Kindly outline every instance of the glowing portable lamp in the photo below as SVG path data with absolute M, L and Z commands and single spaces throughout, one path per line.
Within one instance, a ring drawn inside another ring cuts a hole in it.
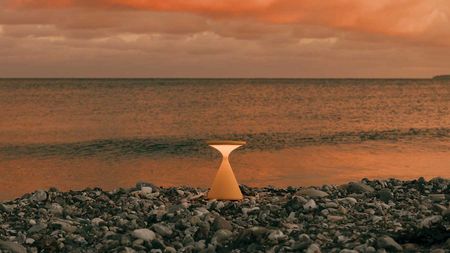
M 231 152 L 242 145 L 247 143 L 243 141 L 208 141 L 207 144 L 216 149 L 222 154 L 223 158 L 220 166 L 217 172 L 215 177 L 211 188 L 208 193 L 207 197 L 208 199 L 231 200 L 240 200 L 244 198 L 241 192 L 238 184 L 232 169 L 229 162 L 228 158 Z

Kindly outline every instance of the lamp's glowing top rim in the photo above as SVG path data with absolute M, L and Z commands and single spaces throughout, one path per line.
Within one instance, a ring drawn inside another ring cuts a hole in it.
M 244 145 L 247 143 L 244 141 L 240 141 L 224 140 L 210 140 L 212 141 L 207 141 L 205 142 L 209 145 Z

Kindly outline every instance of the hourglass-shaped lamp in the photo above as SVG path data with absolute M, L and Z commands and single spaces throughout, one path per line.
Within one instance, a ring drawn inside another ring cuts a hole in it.
M 240 190 L 239 186 L 232 169 L 228 158 L 231 152 L 237 148 L 247 143 L 243 141 L 208 141 L 207 144 L 216 149 L 222 154 L 223 158 L 220 166 L 217 172 L 215 177 L 211 188 L 208 193 L 207 198 L 209 199 L 232 200 L 240 200 L 244 198 Z

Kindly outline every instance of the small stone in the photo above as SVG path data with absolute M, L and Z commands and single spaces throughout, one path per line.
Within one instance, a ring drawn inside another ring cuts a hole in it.
M 424 219 L 420 222 L 420 227 L 423 228 L 429 228 L 434 224 L 438 223 L 442 220 L 442 216 L 438 215 L 435 215 L 428 217 Z
M 295 242 L 292 247 L 293 250 L 303 250 L 307 248 L 312 242 L 312 241 L 308 235 L 306 234 L 301 234 L 299 237 L 298 241 Z
M 373 246 L 369 246 L 366 244 L 362 244 L 364 245 L 359 245 L 354 247 L 353 250 L 355 250 L 362 253 L 374 253 L 376 252 L 375 248 L 371 247 Z
M 11 205 L 3 204 L 5 203 L 0 203 L 0 211 L 6 212 L 10 212 L 14 210 L 15 206 Z
M 378 198 L 382 201 L 386 203 L 387 203 L 391 200 L 393 199 L 393 195 L 391 191 L 391 190 L 385 188 L 380 190 L 377 193 Z
M 329 201 L 331 202 L 326 202 L 325 205 L 326 208 L 338 208 L 338 204 L 334 202 L 333 202 Z
M 367 248 L 366 246 L 365 253 L 375 253 L 376 251 L 376 249 L 374 247 L 370 246 L 368 246 Z
M 62 206 L 60 204 L 56 203 L 52 203 L 50 209 L 50 211 L 53 215 L 58 216 L 62 216 L 64 210 Z
M 233 229 L 233 228 L 230 222 L 223 218 L 224 217 L 219 216 L 215 218 L 213 223 L 212 226 L 212 227 L 215 231 L 221 229 L 226 229 L 232 231 Z
M 28 230 L 28 233 L 32 234 L 33 233 L 38 233 L 43 230 L 47 228 L 47 224 L 41 223 L 34 225 Z
M 338 208 L 339 213 L 343 214 L 343 215 L 347 214 L 348 211 L 345 207 L 341 206 Z
M 141 187 L 148 187 L 152 188 L 152 192 L 155 191 L 159 191 L 159 187 L 151 183 L 145 182 L 137 182 L 136 184 L 136 188 L 140 190 L 141 189 L 143 188 Z
M 445 194 L 429 194 L 428 196 L 430 199 L 431 200 L 436 202 L 445 200 L 446 199 Z
M 201 238 L 205 238 L 209 236 L 208 235 L 210 231 L 210 223 L 201 221 L 197 223 L 197 224 L 199 228 L 197 232 L 198 234 Z
M 306 249 L 305 253 L 321 253 L 320 247 L 316 244 L 312 244 Z
M 405 253 L 406 252 L 417 252 L 418 250 L 418 248 L 416 244 L 412 243 L 406 243 L 402 245 L 402 247 Z
M 339 237 L 338 235 L 337 242 L 340 243 L 344 243 L 348 241 L 349 240 L 348 237 L 341 235 Z
M 164 251 L 164 253 L 176 253 L 177 252 L 175 248 L 168 246 L 170 247 L 166 247 Z
M 97 226 L 102 223 L 104 223 L 106 222 L 102 219 L 97 217 L 91 220 L 91 222 L 92 224 Z
M 70 221 L 59 219 L 52 222 L 52 225 L 56 225 L 60 226 L 62 230 L 68 233 L 74 233 L 77 229 L 77 227 L 72 225 Z
M 440 204 L 434 204 L 433 207 L 433 209 L 437 211 L 438 212 L 442 213 L 447 210 L 447 207 Z
M 140 238 L 135 240 L 132 242 L 132 244 L 134 247 L 138 246 L 138 247 L 143 244 L 144 244 L 144 241 L 146 241 Z
M 42 190 L 38 190 L 32 194 L 30 198 L 31 201 L 40 202 L 47 200 L 48 195 L 46 191 Z
M 19 244 L 14 242 L 4 241 L 0 240 L 0 249 L 8 250 L 12 252 L 13 253 L 27 253 L 27 251 L 25 247 Z
M 133 248 L 127 247 L 126 247 L 121 251 L 119 252 L 122 253 L 136 253 L 136 252 Z
M 421 185 L 425 185 L 427 182 L 424 177 L 419 177 L 417 181 L 418 184 Z
M 447 210 L 442 211 L 442 216 L 445 218 L 449 219 L 450 217 L 450 208 L 445 209 Z
M 296 212 L 290 212 L 289 216 L 286 218 L 286 221 L 289 222 L 294 222 L 296 219 Z
M 154 224 L 152 227 L 156 233 L 160 234 L 161 236 L 166 237 L 172 235 L 173 232 L 171 228 L 163 224 L 159 223 L 158 224 Z
M 448 238 L 445 243 L 446 244 L 444 244 L 446 249 L 450 249 L 450 238 Z
M 437 248 L 439 249 L 434 249 L 429 252 L 431 253 L 445 253 L 447 252 L 443 249 L 441 249 Z
M 148 229 L 143 228 L 141 229 L 136 229 L 132 232 L 132 236 L 136 238 L 141 239 L 145 241 L 151 241 L 155 239 L 156 237 L 155 233 L 152 231 Z
M 380 216 L 373 216 L 372 218 L 372 222 L 375 223 L 376 223 L 383 220 L 384 219 Z
M 261 237 L 268 233 L 268 229 L 264 227 L 256 226 L 254 227 L 252 227 L 249 229 L 253 235 L 257 237 Z
M 340 199 L 338 200 L 344 203 L 353 205 L 357 203 L 358 202 L 355 198 L 351 197 L 345 197 L 347 198 Z
M 26 244 L 32 244 L 36 241 L 32 238 L 27 238 L 25 241 Z
M 35 225 L 36 223 L 36 221 L 34 219 L 30 219 L 28 223 L 31 225 Z
M 360 253 L 356 250 L 346 249 L 342 249 L 344 250 L 339 251 L 339 253 Z
M 272 241 L 276 241 L 284 239 L 286 237 L 282 231 L 278 230 L 275 230 L 271 232 L 270 233 L 268 237 L 268 239 Z
M 377 239 L 377 244 L 378 248 L 382 248 L 391 251 L 402 251 L 402 246 L 397 243 L 394 239 L 388 236 L 383 236 L 378 238 Z
M 244 215 L 246 215 L 254 213 L 257 211 L 261 210 L 260 209 L 259 207 L 255 207 L 251 208 L 242 208 L 242 211 Z
M 333 222 L 336 222 L 341 221 L 345 218 L 342 216 L 333 215 L 329 215 L 328 214 L 327 219 Z
M 312 210 L 317 208 L 316 202 L 312 199 L 311 199 L 303 205 L 303 208 L 307 210 Z
M 323 191 L 317 190 L 313 188 L 309 188 L 305 189 L 298 190 L 296 194 L 303 196 L 307 196 L 313 198 L 320 198 L 328 196 L 329 194 Z
M 374 189 L 370 186 L 366 184 L 358 182 L 350 182 L 346 187 L 347 191 L 351 193 L 369 193 L 374 192 Z
M 221 230 L 216 231 L 215 235 L 214 233 L 213 241 L 215 241 L 219 243 L 221 243 L 227 240 L 232 236 L 232 232 L 228 230 L 224 229 L 219 229 Z
M 152 188 L 148 186 L 142 186 L 140 191 L 142 191 L 140 192 L 144 194 L 148 194 L 152 193 Z

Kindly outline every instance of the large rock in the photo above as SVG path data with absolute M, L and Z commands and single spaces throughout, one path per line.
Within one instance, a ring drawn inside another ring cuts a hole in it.
M 378 238 L 377 239 L 377 247 L 380 248 L 385 249 L 389 251 L 401 251 L 403 250 L 401 245 L 400 245 L 392 238 L 388 236 L 382 236 Z
M 148 229 L 143 228 L 141 229 L 136 229 L 132 232 L 132 236 L 136 238 L 141 239 L 145 241 L 151 241 L 155 239 L 156 238 L 156 234 L 152 231 Z
M 374 192 L 374 189 L 370 186 L 366 184 L 359 182 L 351 182 L 346 185 L 346 188 L 349 193 L 370 193 Z
M 0 240 L 0 249 L 6 250 L 10 251 L 14 253 L 27 253 L 27 251 L 25 247 L 17 243 L 13 242 L 4 241 Z
M 320 198 L 324 197 L 329 196 L 329 194 L 323 191 L 312 188 L 309 188 L 305 189 L 298 190 L 296 194 L 298 195 L 311 197 L 312 198 Z

